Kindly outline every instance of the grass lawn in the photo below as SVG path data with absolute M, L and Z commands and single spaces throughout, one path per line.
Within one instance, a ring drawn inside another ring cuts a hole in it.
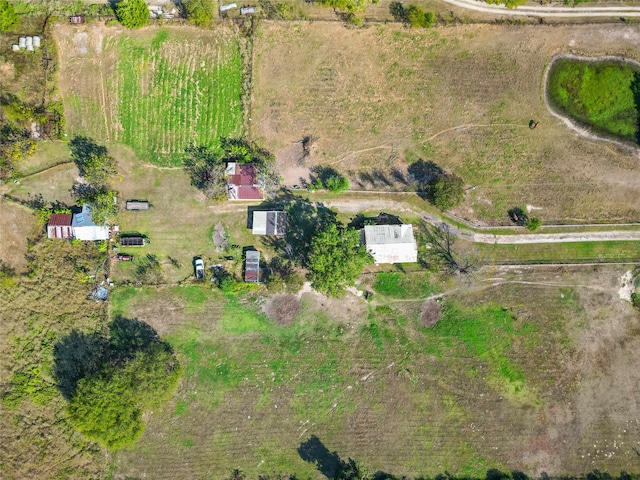
M 162 166 L 180 166 L 181 155 L 188 144 L 213 145 L 220 136 L 241 137 L 243 130 L 242 84 L 243 70 L 238 36 L 225 26 L 208 32 L 189 27 L 148 28 L 133 32 L 97 26 L 87 32 L 65 25 L 58 25 L 55 31 L 61 50 L 60 88 L 64 98 L 68 130 L 71 135 L 83 134 L 93 137 L 100 142 L 122 143 L 131 147 L 140 159 Z
M 375 283 L 372 285 L 375 292 L 392 298 L 407 299 L 415 298 L 417 299 L 424 298 L 439 292 L 440 289 L 429 281 L 430 273 L 416 273 L 410 274 L 381 272 L 377 274 Z
M 303 296 L 303 311 L 290 327 L 279 326 L 264 316 L 256 305 L 262 293 L 226 297 L 208 286 L 162 287 L 162 290 L 117 288 L 112 299 L 112 311 L 141 319 L 152 318 L 154 328 L 162 330 L 184 361 L 185 377 L 173 403 L 154 414 L 139 445 L 113 455 L 115 468 L 119 474 L 166 478 L 166 471 L 188 479 L 211 475 L 219 476 L 239 465 L 246 474 L 254 476 L 260 472 L 289 472 L 303 478 L 318 478 L 316 467 L 303 451 L 314 436 L 330 451 L 336 450 L 341 458 L 353 457 L 375 471 L 432 474 L 445 471 L 481 476 L 489 467 L 502 467 L 502 461 L 477 441 L 459 432 L 463 424 L 474 418 L 477 406 L 438 385 L 450 385 L 491 398 L 507 395 L 512 415 L 525 404 L 531 406 L 541 401 L 531 392 L 539 386 L 537 377 L 530 380 L 519 358 L 538 344 L 547 344 L 536 326 L 493 304 L 473 308 L 453 300 L 435 329 L 424 329 L 417 324 L 417 313 L 390 306 L 382 306 L 343 318 L 338 311 L 359 300 L 351 299 L 323 307 L 314 295 Z M 174 303 L 168 318 L 158 316 L 170 297 Z M 383 428 L 385 435 L 376 435 L 376 428 Z M 445 445 L 436 440 L 447 437 Z M 163 329 L 163 321 L 172 326 Z
M 489 264 L 536 263 L 578 263 L 601 262 L 640 262 L 640 241 L 609 241 L 607 242 L 575 242 L 548 244 L 498 245 L 488 244 L 474 244 L 474 246 Z
M 548 93 L 551 103 L 562 112 L 584 124 L 591 126 L 597 131 L 626 141 L 637 142 L 638 130 L 638 104 L 640 97 L 640 69 L 627 63 L 607 61 L 591 62 L 569 59 L 560 59 L 553 64 L 549 73 L 548 84 Z

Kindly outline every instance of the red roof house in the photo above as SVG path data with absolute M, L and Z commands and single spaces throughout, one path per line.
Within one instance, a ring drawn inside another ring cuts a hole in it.
M 61 238 L 68 239 L 73 238 L 72 219 L 72 214 L 52 214 L 49 219 L 47 226 L 47 230 L 48 238 Z
M 228 185 L 228 196 L 229 200 L 260 200 L 264 199 L 264 195 L 260 189 L 258 181 L 258 171 L 255 165 L 251 164 L 246 164 L 240 165 L 236 163 L 230 163 L 227 165 Z

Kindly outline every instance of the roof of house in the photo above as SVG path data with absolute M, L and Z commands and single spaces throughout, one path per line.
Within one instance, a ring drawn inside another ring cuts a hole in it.
M 259 283 L 259 270 L 260 252 L 253 250 L 247 250 L 245 256 L 245 273 L 244 278 L 245 282 L 252 282 Z
M 48 221 L 48 226 L 52 227 L 53 226 L 72 226 L 72 214 L 52 214 Z
M 256 166 L 252 164 L 245 164 L 241 165 L 230 163 L 227 166 L 228 180 L 228 198 L 231 200 L 263 200 L 264 196 L 258 185 L 258 181 L 257 177 L 258 173 Z
M 368 250 L 373 257 L 376 263 L 396 263 L 417 262 L 417 246 L 413 232 L 413 226 L 409 224 L 405 225 L 386 225 L 366 226 L 362 231 L 362 236 Z
M 282 211 L 253 211 L 252 229 L 252 233 L 258 235 L 277 235 L 282 236 L 286 234 L 286 213 Z
M 109 239 L 109 227 L 102 225 L 102 226 L 94 224 L 91 214 L 91 210 L 89 205 L 83 205 L 81 212 L 73 215 L 72 224 L 74 235 L 74 237 L 80 240 L 92 241 L 99 240 L 105 240 Z

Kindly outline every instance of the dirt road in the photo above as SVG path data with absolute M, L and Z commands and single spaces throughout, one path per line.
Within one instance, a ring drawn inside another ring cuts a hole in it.
M 523 6 L 512 9 L 508 8 L 503 5 L 491 5 L 482 1 L 474 0 L 443 0 L 447 3 L 462 8 L 479 12 L 499 15 L 516 16 L 555 17 L 610 17 L 614 18 L 635 17 L 640 17 L 640 7 L 636 6 L 594 7 L 540 6 Z

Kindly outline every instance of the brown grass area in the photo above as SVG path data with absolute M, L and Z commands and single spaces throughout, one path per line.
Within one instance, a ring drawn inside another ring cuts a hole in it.
M 34 239 L 38 237 L 42 231 L 42 227 L 36 224 L 35 218 L 29 209 L 18 204 L 8 201 L 4 198 L 0 198 L 0 259 L 10 267 L 19 272 L 24 272 L 27 267 L 27 260 L 25 256 L 28 249 L 28 238 Z
M 389 175 L 394 167 L 404 173 L 407 163 L 423 158 L 462 175 L 468 185 L 477 185 L 458 212 L 493 223 L 507 221 L 506 211 L 515 205 L 530 204 L 543 209 L 536 212 L 546 221 L 573 219 L 605 220 L 638 219 L 637 189 L 640 182 L 636 159 L 605 144 L 581 139 L 548 113 L 541 99 L 541 84 L 544 68 L 554 54 L 568 50 L 591 56 L 610 54 L 639 57 L 640 53 L 629 39 L 637 36 L 635 29 L 587 26 L 506 26 L 470 25 L 411 32 L 395 25 L 378 25 L 355 31 L 338 24 L 317 22 L 290 25 L 263 22 L 256 42 L 251 136 L 279 154 L 282 170 L 299 166 L 285 160 L 292 143 L 310 134 L 318 139 L 316 152 L 309 164 L 331 165 L 350 174 L 356 188 L 403 188 Z M 531 118 L 541 122 L 535 131 L 527 128 Z M 387 183 L 366 177 L 378 171 Z
M 265 305 L 264 309 L 267 316 L 282 325 L 291 325 L 294 319 L 301 311 L 301 303 L 297 296 L 293 295 L 285 294 L 283 295 L 276 295 L 270 298 Z
M 440 319 L 442 315 L 442 309 L 441 304 L 433 300 L 429 300 L 423 304 L 421 313 L 420 318 L 420 324 L 425 327 L 431 327 L 435 326 Z
M 4 326 L 0 331 L 0 394 L 14 390 L 13 377 L 18 372 L 31 378 L 27 391 L 21 394 L 22 401 L 15 407 L 3 404 L 0 417 L 2 477 L 8 479 L 41 478 L 64 478 L 75 479 L 98 478 L 104 475 L 105 459 L 95 444 L 85 441 L 67 422 L 66 403 L 58 392 L 52 372 L 54 357 L 54 344 L 73 330 L 92 332 L 103 328 L 107 319 L 105 306 L 86 299 L 94 286 L 87 278 L 87 272 L 94 272 L 102 258 L 93 244 L 85 243 L 75 245 L 62 241 L 41 241 L 30 253 L 33 257 L 33 270 L 29 276 L 23 276 L 18 285 L 2 291 L 0 298 L 0 317 Z

